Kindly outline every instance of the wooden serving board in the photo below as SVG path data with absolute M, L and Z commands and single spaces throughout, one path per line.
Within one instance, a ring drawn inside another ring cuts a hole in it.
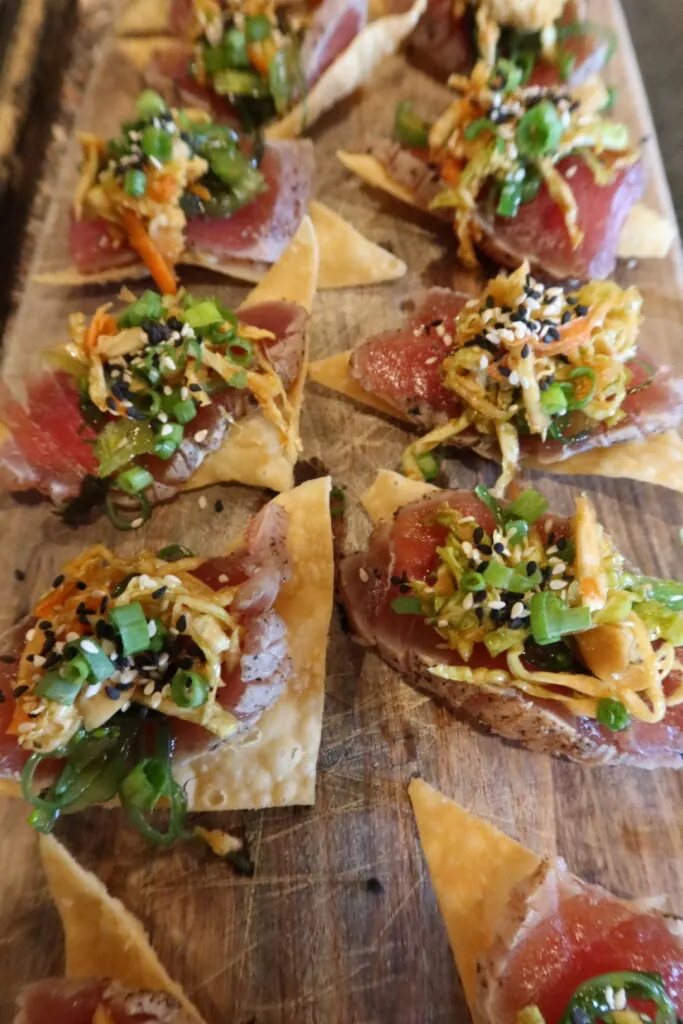
M 256 867 L 253 879 L 239 877 L 206 850 L 148 848 L 116 810 L 84 813 L 61 822 L 56 834 L 145 922 L 161 959 L 213 1024 L 382 1024 L 433 1024 L 469 1020 L 416 836 L 405 785 L 416 773 L 539 852 L 563 855 L 576 872 L 626 895 L 666 893 L 670 910 L 683 916 L 683 775 L 671 770 L 650 773 L 618 768 L 588 769 L 526 752 L 472 728 L 411 690 L 373 654 L 365 654 L 344 634 L 336 617 L 331 630 L 324 724 L 316 807 L 207 816 L 208 822 L 247 833 Z M 347 348 L 374 331 L 396 322 L 426 284 L 454 280 L 448 236 L 436 236 L 427 222 L 370 193 L 341 169 L 334 150 L 389 132 L 397 98 L 417 95 L 426 111 L 440 109 L 444 92 L 398 57 L 387 63 L 364 93 L 331 114 L 315 132 L 319 163 L 319 195 L 377 242 L 390 245 L 412 270 L 397 284 L 319 296 L 311 334 L 314 359 Z M 4 600 L 0 610 L 0 631 L 24 614 L 64 561 L 89 544 L 103 540 L 125 553 L 178 541 L 198 552 L 216 555 L 267 497 L 258 491 L 226 486 L 207 492 L 208 508 L 200 510 L 197 495 L 186 495 L 159 510 L 139 533 L 117 535 L 103 521 L 75 532 L 64 526 L 47 508 L 0 497 Z M 24 983 L 62 970 L 61 938 L 55 911 L 47 898 L 25 805 L 8 799 L 0 803 L 0 1022 L 11 1021 L 13 998 Z M 310 386 L 303 421 L 305 455 L 321 457 L 348 494 L 350 547 L 362 543 L 369 530 L 356 499 L 381 466 L 396 467 L 409 435 L 402 427 Z M 655 487 L 621 481 L 535 477 L 554 508 L 567 515 L 580 488 L 590 492 L 620 547 L 648 572 L 683 576 L 679 530 L 683 523 L 683 497 Z M 69 311 L 94 309 L 108 292 L 71 293 L 29 283 L 7 341 L 6 374 L 15 378 L 35 363 L 36 353 L 62 335 Z M 683 265 L 678 247 L 668 260 L 618 270 L 621 284 L 637 284 L 646 296 L 645 345 L 656 357 L 682 363 Z M 629 121 L 636 136 L 647 136 L 648 202 L 673 216 L 640 77 L 617 0 L 595 4 L 595 18 L 616 28 L 621 43 L 609 75 L 619 87 L 617 115 Z M 100 82 L 82 107 L 79 126 L 104 132 L 138 88 L 124 69 Z M 52 256 L 60 241 L 72 171 L 55 188 L 63 201 L 60 216 L 49 216 L 39 260 Z M 450 464 L 453 483 L 493 482 L 495 468 L 471 459 Z M 193 291 L 220 291 L 223 301 L 237 303 L 246 289 L 193 273 L 186 278 Z M 219 494 L 226 511 L 212 509 Z

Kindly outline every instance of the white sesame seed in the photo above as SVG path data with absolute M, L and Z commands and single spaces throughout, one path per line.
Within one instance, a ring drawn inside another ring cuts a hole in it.
M 359 578 L 363 583 L 367 583 L 369 580 L 369 576 L 366 570 L 362 566 L 359 570 Z
M 463 601 L 463 609 L 467 610 L 471 609 L 473 605 L 474 599 L 472 592 L 468 592 L 465 597 Z
M 561 575 L 564 573 L 565 565 L 561 560 L 560 562 L 552 566 L 552 575 L 555 576 Z
M 489 365 L 489 360 L 486 355 L 482 355 L 479 362 L 479 366 L 482 370 L 486 369 Z
M 567 585 L 565 581 L 561 579 L 552 579 L 549 585 L 551 590 L 558 590 L 565 589 Z
M 165 411 L 160 411 L 156 417 L 161 423 L 166 424 L 168 421 L 168 415 Z M 124 438 L 124 447 L 128 443 Z
M 462 541 L 462 549 L 465 554 L 468 558 L 472 556 L 473 548 L 472 544 L 467 541 Z
M 228 576 L 224 574 L 220 574 L 218 579 L 220 580 L 218 581 L 224 584 L 228 583 Z
M 189 397 L 189 391 L 187 387 L 183 386 L 182 388 L 181 386 L 180 394 L 181 400 L 186 401 Z
M 556 554 L 558 551 L 557 545 L 553 545 L 547 549 L 546 553 L 548 556 Z
M 198 501 L 198 505 L 201 510 L 206 509 L 207 505 L 207 498 L 203 495 L 199 497 Z
M 65 646 L 64 642 L 59 641 L 55 645 L 55 652 L 59 654 L 63 653 L 64 648 Z
M 621 988 L 614 993 L 613 1002 L 614 1000 L 614 1009 L 619 1011 L 627 1009 L 627 997 L 625 989 Z
M 168 355 L 164 355 L 160 361 L 160 365 L 170 370 L 176 370 L 176 364 L 172 358 Z
M 194 439 L 197 443 L 201 443 L 205 441 L 208 435 L 208 429 L 203 429 L 198 431 L 194 435 Z
M 438 361 L 437 356 L 433 356 L 425 360 L 425 365 L 432 365 Z
M 94 683 L 85 688 L 84 695 L 86 699 L 90 699 L 100 692 L 101 688 L 101 683 Z
M 605 999 L 610 1009 L 615 1009 L 614 996 L 614 990 L 611 985 L 607 985 L 605 989 Z
M 453 345 L 453 338 L 450 333 L 446 333 L 443 337 L 443 343 L 445 347 L 449 347 Z
M 92 641 L 88 639 L 82 640 L 81 646 L 82 650 L 88 653 L 95 654 L 99 652 L 98 646 Z
M 151 681 L 144 686 L 143 693 L 146 696 L 150 696 L 154 692 L 155 686 L 155 682 Z
M 142 526 L 145 520 L 141 517 L 133 520 L 130 525 L 132 529 L 136 529 Z
M 513 370 L 510 374 L 509 378 L 508 378 L 510 386 L 514 387 L 519 385 L 520 381 L 519 375 L 517 371 Z
M 460 524 L 462 524 L 471 523 L 476 521 L 474 516 L 467 516 L 460 519 Z
M 164 385 L 163 390 L 164 395 L 168 396 L 172 396 L 173 390 L 169 385 Z
M 511 611 L 511 618 L 516 618 L 520 617 L 525 610 L 524 604 L 520 600 L 512 606 Z
M 149 699 L 150 706 L 154 709 L 158 708 L 161 702 L 162 698 L 161 693 L 153 693 Z
M 505 602 L 500 600 L 490 601 L 487 606 L 491 609 L 498 610 L 505 608 Z
M 25 641 L 28 643 L 32 642 L 35 638 L 36 634 L 36 630 L 32 628 L 28 630 L 25 636 Z
M 66 634 L 66 642 L 72 642 L 79 639 L 79 635 L 77 632 L 71 631 Z
M 441 629 L 447 629 L 449 624 L 447 619 L 440 619 L 437 623 L 437 627 Z
M 439 337 L 443 338 L 446 332 L 446 330 L 443 324 L 439 324 L 436 328 L 436 332 Z
M 150 638 L 154 637 L 157 632 L 157 623 L 153 620 L 148 621 L 148 634 Z
M 25 722 L 18 725 L 17 730 L 19 733 L 24 734 L 32 731 L 33 727 L 32 723 L 27 723 Z
M 162 427 L 159 432 L 161 437 L 165 437 L 171 435 L 173 432 L 173 428 L 171 424 L 166 423 Z

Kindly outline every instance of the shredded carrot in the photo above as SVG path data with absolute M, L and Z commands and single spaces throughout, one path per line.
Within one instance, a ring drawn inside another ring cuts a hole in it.
M 131 246 L 136 250 L 147 267 L 155 282 L 163 294 L 177 294 L 177 280 L 173 268 L 159 251 L 147 232 L 141 220 L 132 210 L 124 209 L 122 215 Z
M 194 182 L 188 186 L 187 190 L 202 199 L 207 201 L 211 199 L 211 192 L 199 182 Z
M 568 323 L 559 327 L 560 341 L 546 343 L 540 338 L 532 333 L 508 345 L 513 351 L 521 348 L 526 344 L 530 345 L 533 350 L 541 354 L 549 356 L 567 353 L 590 339 L 591 332 L 596 322 L 612 307 L 611 303 L 603 302 L 590 309 L 585 316 L 574 319 Z
M 65 603 L 68 599 L 76 591 L 76 583 L 73 581 L 67 581 L 56 589 L 49 592 L 38 604 L 35 609 L 35 615 L 37 619 L 45 618 L 48 613 L 58 606 Z
M 108 312 L 111 304 L 107 304 L 98 308 L 87 330 L 84 340 L 84 347 L 87 351 L 91 351 L 96 348 L 98 339 L 101 335 L 111 335 L 116 333 L 117 329 L 116 320 Z
M 147 195 L 153 200 L 160 203 L 166 203 L 170 201 L 174 198 L 176 189 L 176 184 L 172 176 L 166 174 L 156 176 L 148 183 L 147 190 Z
M 253 67 L 263 76 L 267 76 L 270 63 L 277 50 L 277 46 L 272 38 L 250 44 L 247 49 L 249 59 Z
M 443 180 L 450 184 L 458 184 L 462 173 L 462 164 L 453 157 L 449 155 L 440 167 L 440 175 Z
M 24 724 L 31 721 L 31 720 L 24 708 L 23 704 L 17 701 L 14 707 L 13 715 L 9 725 L 6 730 L 6 734 L 14 736 L 19 735 L 19 727 Z

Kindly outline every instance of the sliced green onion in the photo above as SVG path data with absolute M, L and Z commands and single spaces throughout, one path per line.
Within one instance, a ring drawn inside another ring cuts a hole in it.
M 568 401 L 565 392 L 559 382 L 555 382 L 542 392 L 540 398 L 543 409 L 549 416 L 562 415 L 568 410 Z
M 183 321 L 194 329 L 202 328 L 216 323 L 220 323 L 225 319 L 214 300 L 208 299 L 200 301 L 190 307 L 186 307 L 182 316 Z
M 253 356 L 253 345 L 248 339 L 242 338 L 238 338 L 230 344 L 226 351 L 227 357 L 234 363 L 239 366 L 245 366 L 250 362 Z
M 563 124 L 554 104 L 548 100 L 543 100 L 524 114 L 520 120 L 516 129 L 515 140 L 520 154 L 531 159 L 537 159 L 558 149 L 563 133 Z
M 160 798 L 168 793 L 169 772 L 165 764 L 156 758 L 147 758 L 137 764 L 133 770 L 124 778 L 121 784 L 121 797 L 127 808 L 134 808 L 141 811 L 148 812 L 154 810 Z
M 246 370 L 242 369 L 231 376 L 227 383 L 231 387 L 239 389 L 245 389 L 248 383 L 248 378 Z
M 531 630 L 536 643 L 544 645 L 560 641 L 563 636 L 588 630 L 592 625 L 592 621 L 590 609 L 583 607 L 567 607 L 561 599 L 555 595 L 547 592 L 533 594 L 529 605 Z
M 82 654 L 78 652 L 61 666 L 59 670 L 60 674 L 71 683 L 83 684 L 87 680 L 90 673 L 89 664 Z
M 521 183 L 521 203 L 525 204 L 534 200 L 539 192 L 542 182 L 541 176 L 535 168 L 531 166 L 527 166 L 524 178 Z
M 525 593 L 538 587 L 541 583 L 543 578 L 541 573 L 538 569 L 530 576 L 523 571 L 523 567 L 519 566 L 514 572 L 507 589 L 514 593 Z
M 220 67 L 215 70 L 220 70 L 224 67 L 236 69 L 248 69 L 251 65 L 246 43 L 246 38 L 244 32 L 236 28 L 231 28 L 225 33 L 222 44 L 223 58 L 223 62 Z M 207 66 L 209 73 L 214 72 Z M 206 54 L 206 47 L 203 53 Z
M 607 994 L 625 991 L 628 1002 L 632 999 L 642 1002 L 654 1003 L 657 1008 L 656 1016 L 641 1016 L 642 1021 L 651 1021 L 655 1024 L 677 1024 L 678 1017 L 675 1005 L 665 989 L 663 981 L 659 974 L 634 971 L 617 971 L 607 973 L 584 982 L 576 989 L 559 1021 L 559 1024 L 574 1024 L 578 1020 L 585 1019 L 588 1024 L 613 1018 L 614 1000 Z M 642 1015 L 632 1014 L 636 1019 Z M 624 1014 L 625 1019 L 628 1015 L 628 1009 Z
M 249 44 L 263 41 L 270 38 L 272 34 L 272 26 L 269 18 L 265 15 L 254 15 L 245 17 L 244 26 L 246 41 Z
M 437 455 L 433 452 L 427 452 L 417 456 L 416 460 L 417 466 L 424 480 L 429 481 L 435 479 L 438 475 L 441 468 L 441 464 Z
M 133 466 L 118 474 L 115 479 L 115 486 L 121 490 L 128 494 L 137 494 L 143 491 L 154 483 L 154 477 L 149 471 L 140 466 Z
M 130 395 L 133 405 L 137 413 L 145 419 L 150 420 L 157 416 L 162 406 L 161 397 L 156 391 L 149 389 L 132 391 Z
M 193 420 L 197 414 L 197 407 L 192 399 L 178 401 L 173 407 L 173 414 L 178 423 L 185 425 Z
M 116 500 L 116 492 L 109 492 L 106 497 L 104 504 L 105 512 L 116 529 L 127 531 L 139 528 L 148 520 L 151 514 L 151 504 L 142 493 L 129 496 L 129 500 L 133 497 L 137 503 L 133 508 L 122 509 Z
M 172 544 L 160 549 L 157 553 L 157 557 L 169 562 L 172 562 L 193 557 L 193 553 L 189 549 L 182 545 L 176 544 Z
M 506 627 L 502 627 L 494 631 L 487 633 L 484 638 L 484 643 L 490 655 L 495 657 L 515 646 L 522 644 L 525 635 L 523 631 L 515 630 Z
M 594 396 L 597 386 L 597 374 L 591 367 L 578 367 L 571 371 L 570 378 L 572 381 L 584 378 L 588 378 L 590 382 L 588 392 L 579 399 L 576 395 L 576 388 L 573 389 L 573 396 L 568 404 L 568 408 L 574 410 L 579 410 L 584 409 Z
M 305 91 L 306 81 L 302 71 L 298 48 L 294 39 L 290 38 L 285 45 L 279 48 L 271 60 L 268 67 L 268 87 L 278 114 L 283 114 L 289 109 L 296 98 Z
M 166 163 L 172 158 L 173 144 L 171 136 L 165 131 L 152 125 L 147 125 L 143 130 L 141 142 L 141 147 L 144 153 L 147 157 L 155 159 L 162 163 Z
M 498 126 L 488 118 L 481 117 L 471 122 L 464 128 L 464 137 L 469 141 L 474 141 L 484 132 L 489 132 L 498 137 Z
M 495 560 L 491 560 L 484 572 L 484 578 L 487 584 L 498 589 L 507 589 L 513 575 L 514 570 Z
M 683 610 L 683 584 L 676 581 L 644 576 L 633 576 L 632 587 L 644 590 L 646 597 L 660 603 L 673 610 Z
M 207 680 L 197 673 L 180 670 L 175 675 L 171 683 L 171 697 L 179 708 L 193 708 L 202 706 L 206 703 L 209 693 L 209 685 Z
M 402 101 L 397 104 L 394 123 L 394 138 L 403 145 L 421 148 L 426 148 L 429 144 L 429 125 L 415 113 L 409 101 Z
M 124 176 L 123 188 L 126 194 L 134 198 L 140 198 L 145 195 L 147 184 L 147 177 L 145 172 L 139 169 L 129 169 Z
M 422 603 L 418 597 L 409 595 L 402 595 L 391 601 L 391 609 L 398 614 L 422 614 Z
M 37 831 L 43 834 L 47 834 L 51 833 L 58 818 L 60 813 L 58 809 L 35 808 L 29 816 L 28 821 L 29 825 Z
M 473 571 L 467 571 L 461 576 L 458 582 L 459 589 L 468 592 L 477 592 L 486 589 L 486 582 L 484 576 L 480 573 Z
M 38 695 L 63 706 L 72 706 L 80 693 L 83 683 L 83 679 L 68 680 L 56 670 L 46 672 L 36 685 L 34 691 Z
M 87 637 L 74 642 L 80 653 L 76 657 L 84 659 L 87 665 L 89 678 L 96 682 L 101 682 L 111 677 L 116 671 L 114 664 L 94 638 Z
M 536 522 L 548 509 L 548 502 L 540 493 L 531 489 L 525 491 L 507 507 L 506 514 L 511 516 L 516 519 L 521 519 L 525 521 L 529 524 Z
M 512 520 L 506 522 L 506 537 L 510 547 L 525 543 L 528 537 L 529 525 L 525 520 Z
M 119 632 L 125 656 L 129 656 L 149 649 L 150 641 L 148 624 L 141 604 L 137 601 L 129 604 L 115 607 L 109 612 L 109 619 Z
M 503 92 L 511 92 L 520 87 L 522 84 L 524 76 L 524 70 L 515 63 L 505 58 L 500 58 L 496 63 L 490 80 L 494 80 L 497 78 L 503 78 Z
M 157 293 L 147 289 L 140 298 L 126 308 L 117 319 L 117 326 L 122 329 L 139 326 L 146 320 L 161 320 L 164 310 L 161 296 Z
M 141 119 L 150 119 L 156 116 L 160 116 L 166 112 L 167 108 L 166 104 L 162 97 L 156 92 L 150 89 L 146 89 L 139 96 L 136 103 L 138 113 Z
M 506 180 L 501 188 L 499 200 L 496 211 L 498 215 L 506 217 L 515 217 L 517 214 L 522 201 L 522 186 L 521 182 L 514 180 Z
M 165 425 L 171 427 L 171 430 L 166 430 L 163 435 L 158 433 L 152 450 L 154 455 L 166 460 L 171 458 L 183 441 L 184 433 L 184 429 L 182 425 L 178 423 Z
M 149 621 L 149 630 L 150 634 L 149 645 L 149 650 L 155 652 L 163 650 L 170 635 L 169 631 L 164 622 L 159 618 L 155 618 Z
M 556 64 L 561 81 L 566 82 L 570 79 L 576 64 L 576 55 L 568 51 L 563 50 L 559 50 L 557 55 Z
M 231 68 L 225 68 L 215 74 L 213 80 L 214 89 L 219 95 L 265 97 L 268 92 L 267 87 L 259 75 L 249 71 L 235 70 Z
M 107 423 L 95 442 L 94 451 L 99 465 L 98 474 L 101 478 L 110 476 L 137 456 L 151 452 L 154 445 L 154 434 L 149 424 L 134 422 L 126 418 L 119 418 Z

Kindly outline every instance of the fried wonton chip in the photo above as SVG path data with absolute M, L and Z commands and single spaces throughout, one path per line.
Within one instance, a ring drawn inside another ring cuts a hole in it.
M 65 944 L 65 976 L 76 978 L 108 977 L 131 989 L 166 993 L 175 998 L 190 1018 L 198 1024 L 205 1024 L 202 1016 L 177 983 L 173 981 L 159 960 L 140 921 L 117 899 L 111 896 L 98 878 L 81 867 L 65 848 L 53 837 L 43 834 L 39 839 L 39 849 L 49 888 L 62 922 Z
M 581 475 L 628 479 L 655 484 L 683 493 L 683 439 L 673 430 L 661 434 L 593 450 L 572 456 L 564 461 L 551 464 L 523 460 L 522 469 L 532 469 L 560 475 Z M 397 419 L 407 422 L 400 412 L 389 404 L 365 391 L 352 376 L 350 370 L 350 353 L 345 352 L 309 364 L 309 376 L 311 380 Z

